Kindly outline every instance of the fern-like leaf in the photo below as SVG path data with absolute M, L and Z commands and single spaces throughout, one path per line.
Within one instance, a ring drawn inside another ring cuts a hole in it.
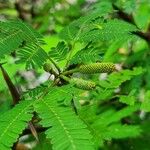
M 99 142 L 100 140 L 101 144 L 105 141 L 104 140 L 118 139 L 130 137 L 135 137 L 139 136 L 142 130 L 141 130 L 140 126 L 136 125 L 130 125 L 122 124 L 120 120 L 128 116 L 131 116 L 132 114 L 140 109 L 140 105 L 139 104 L 135 104 L 135 106 L 128 106 L 122 109 L 117 111 L 109 109 L 100 114 L 95 117 L 95 120 L 91 126 L 92 130 L 93 128 L 94 139 L 95 137 L 95 141 L 99 146 Z
M 94 13 L 95 14 L 92 14 L 82 17 L 77 20 L 74 21 L 62 30 L 59 35 L 61 38 L 69 42 L 72 41 L 78 41 L 82 32 L 83 28 L 92 22 L 92 20 L 93 20 L 98 16 L 101 14 L 98 15 Z
M 148 90 L 145 94 L 144 101 L 142 102 L 141 109 L 145 111 L 146 112 L 150 112 L 150 91 Z
M 116 19 L 107 21 L 102 18 L 103 14 L 99 15 L 99 16 L 94 13 L 86 16 L 82 17 L 77 20 L 73 22 L 65 28 L 64 28 L 60 34 L 60 37 L 67 41 L 78 41 L 82 42 L 99 41 L 107 41 L 120 39 L 121 40 L 126 40 L 129 38 L 135 37 L 136 36 L 132 34 L 133 31 L 137 31 L 138 30 L 135 26 L 128 23 L 127 22 Z
M 18 63 L 25 62 L 26 64 L 26 68 L 34 68 L 36 66 L 40 67 L 43 66 L 44 63 L 48 57 L 46 52 L 39 46 L 35 44 L 31 44 L 25 47 L 20 49 L 17 53 L 20 59 L 17 61 Z
M 5 56 L 3 55 L 10 54 L 14 49 L 18 48 L 18 47 L 23 41 L 22 35 L 22 31 L 18 29 L 14 29 L 8 33 L 2 34 L 4 33 L 0 33 L 0 58 L 2 58 Z
M 101 60 L 102 58 L 103 57 L 99 56 L 103 54 L 103 52 L 96 48 L 90 47 L 86 47 L 76 53 L 71 60 L 71 64 L 90 63 L 96 62 L 97 60 Z
M 135 37 L 132 33 L 132 32 L 137 30 L 138 29 L 134 26 L 126 22 L 115 19 L 116 20 L 110 20 L 106 22 L 100 21 L 102 20 L 97 20 L 88 25 L 88 24 L 84 27 L 81 34 L 80 35 L 80 40 L 85 42 L 94 41 L 103 41 L 118 40 L 116 39 L 123 40 L 127 40 L 128 38 Z
M 8 33 L 13 29 L 20 30 L 22 32 L 24 40 L 28 42 L 34 42 L 38 44 L 44 44 L 44 41 L 42 39 L 42 35 L 41 35 L 37 32 L 29 25 L 25 23 L 20 20 L 10 20 L 12 21 L 0 22 L 0 28 L 2 33 L 5 32 L 3 33 Z
M 22 130 L 24 130 L 27 125 L 27 122 L 31 120 L 32 116 L 32 107 L 31 109 L 32 102 L 30 101 L 22 101 L 22 102 L 18 104 L 11 110 L 1 115 L 0 116 L 0 149 L 3 150 L 10 150 L 10 147 L 12 147 L 13 143 L 17 141 L 18 136 L 19 138 L 19 134 L 21 134 Z
M 110 88 L 115 88 L 119 87 L 122 83 L 129 80 L 135 76 L 142 74 L 144 71 L 144 69 L 140 67 L 136 67 L 138 68 L 134 68 L 133 70 L 123 70 L 119 72 L 115 72 L 108 76 L 109 77 L 105 80 L 101 80 L 100 84 L 99 82 L 100 86 L 101 86 L 108 89 L 108 88 L 112 89 Z
M 46 132 L 47 136 L 48 139 L 49 137 L 52 141 L 53 147 L 54 150 L 84 150 L 82 149 L 90 150 L 94 150 L 93 145 L 91 141 L 91 136 L 89 132 L 86 128 L 87 128 L 85 124 L 76 116 L 72 109 L 68 107 L 64 107 L 61 105 L 59 105 L 58 101 L 63 98 L 63 92 L 61 91 L 62 94 L 58 97 L 56 96 L 58 91 L 59 90 L 55 90 L 55 91 L 49 93 L 45 98 L 41 100 L 35 105 L 35 109 L 37 113 L 38 113 L 42 120 L 41 123 L 44 127 L 48 127 L 49 128 Z
M 52 59 L 53 58 L 58 61 L 64 60 L 66 57 L 69 51 L 69 49 L 65 43 L 63 42 L 59 42 L 56 47 L 52 47 L 50 53 L 49 51 L 49 55 Z
M 21 21 L 17 20 L 18 21 L 12 21 L 0 22 L 0 58 L 3 58 L 4 56 L 9 54 L 15 50 L 19 53 L 20 59 L 19 63 L 20 62 L 26 62 L 27 66 L 28 67 L 38 65 L 36 66 L 41 67 L 46 60 L 47 58 L 47 53 L 39 46 L 42 44 L 44 44 L 44 42 L 41 35 L 32 28 L 32 27 Z
M 131 137 L 135 137 L 139 136 L 142 130 L 141 130 L 140 126 L 136 125 L 126 125 L 116 124 L 112 124 L 114 125 L 110 125 L 107 129 L 104 136 L 106 140 L 107 139 L 113 138 L 114 139 L 119 139 Z

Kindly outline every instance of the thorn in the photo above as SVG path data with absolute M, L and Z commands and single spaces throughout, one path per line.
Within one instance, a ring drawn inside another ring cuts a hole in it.
M 32 122 L 30 121 L 28 124 L 28 125 L 30 129 L 32 134 L 39 143 L 39 140 L 37 132 Z
M 8 87 L 10 92 L 13 99 L 13 103 L 14 105 L 18 103 L 20 100 L 20 95 L 18 91 L 12 81 L 5 69 L 1 66 L 6 63 L 0 63 L 0 67 L 2 72 L 3 77 Z

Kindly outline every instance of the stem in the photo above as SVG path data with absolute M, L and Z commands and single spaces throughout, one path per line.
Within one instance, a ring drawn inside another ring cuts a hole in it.
M 70 52 L 68 56 L 67 61 L 65 67 L 65 71 L 68 66 L 70 61 L 70 60 L 72 56 L 75 45 L 75 43 L 74 41 L 70 50 Z
M 78 70 L 80 69 L 76 68 L 68 71 L 66 71 L 61 74 L 65 75 L 67 75 L 80 71 Z
M 52 72 L 48 72 L 54 75 L 56 79 L 58 76 L 58 74 L 53 70 L 50 71 Z
M 58 65 L 56 64 L 58 63 L 54 63 L 56 62 L 49 57 L 49 59 L 53 64 L 60 74 L 61 71 Z
M 60 75 L 59 77 L 68 82 L 70 81 L 70 78 L 67 77 L 63 75 Z
M 53 86 L 57 85 L 58 81 L 59 83 L 59 78 L 58 78 L 54 80 L 53 83 L 48 86 L 38 98 L 39 99 L 43 98 L 43 97 L 49 93 L 49 88 L 51 87 L 55 87 Z

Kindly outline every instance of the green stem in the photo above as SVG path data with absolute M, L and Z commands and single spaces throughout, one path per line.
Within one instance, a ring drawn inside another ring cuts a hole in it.
M 62 73 L 64 75 L 68 75 L 79 71 L 79 69 L 78 68 L 74 68 L 76 69 L 69 70 Z
M 39 99 L 43 98 L 43 97 L 49 93 L 49 89 L 50 87 L 54 87 L 56 84 L 57 86 L 57 82 L 58 83 L 60 79 L 58 78 L 54 80 L 53 83 L 50 84 L 43 92 L 38 98 Z
M 63 75 L 60 75 L 59 77 L 68 82 L 70 81 L 70 78 L 67 77 Z
M 68 66 L 70 61 L 70 60 L 72 56 L 75 45 L 75 42 L 73 42 L 72 46 L 69 53 L 65 67 L 65 71 Z

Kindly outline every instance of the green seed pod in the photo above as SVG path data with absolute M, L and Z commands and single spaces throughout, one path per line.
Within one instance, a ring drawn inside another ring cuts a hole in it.
M 70 83 L 74 84 L 75 87 L 86 90 L 91 90 L 95 88 L 96 86 L 96 84 L 95 83 L 91 81 L 87 81 L 82 79 L 76 78 L 72 78 L 70 81 Z
M 47 72 L 51 72 L 52 68 L 50 63 L 46 63 L 43 65 L 43 69 Z
M 116 70 L 115 64 L 111 63 L 92 63 L 94 64 L 85 65 L 81 65 L 79 68 L 79 72 L 85 74 L 101 73 L 108 73 L 112 72 Z

